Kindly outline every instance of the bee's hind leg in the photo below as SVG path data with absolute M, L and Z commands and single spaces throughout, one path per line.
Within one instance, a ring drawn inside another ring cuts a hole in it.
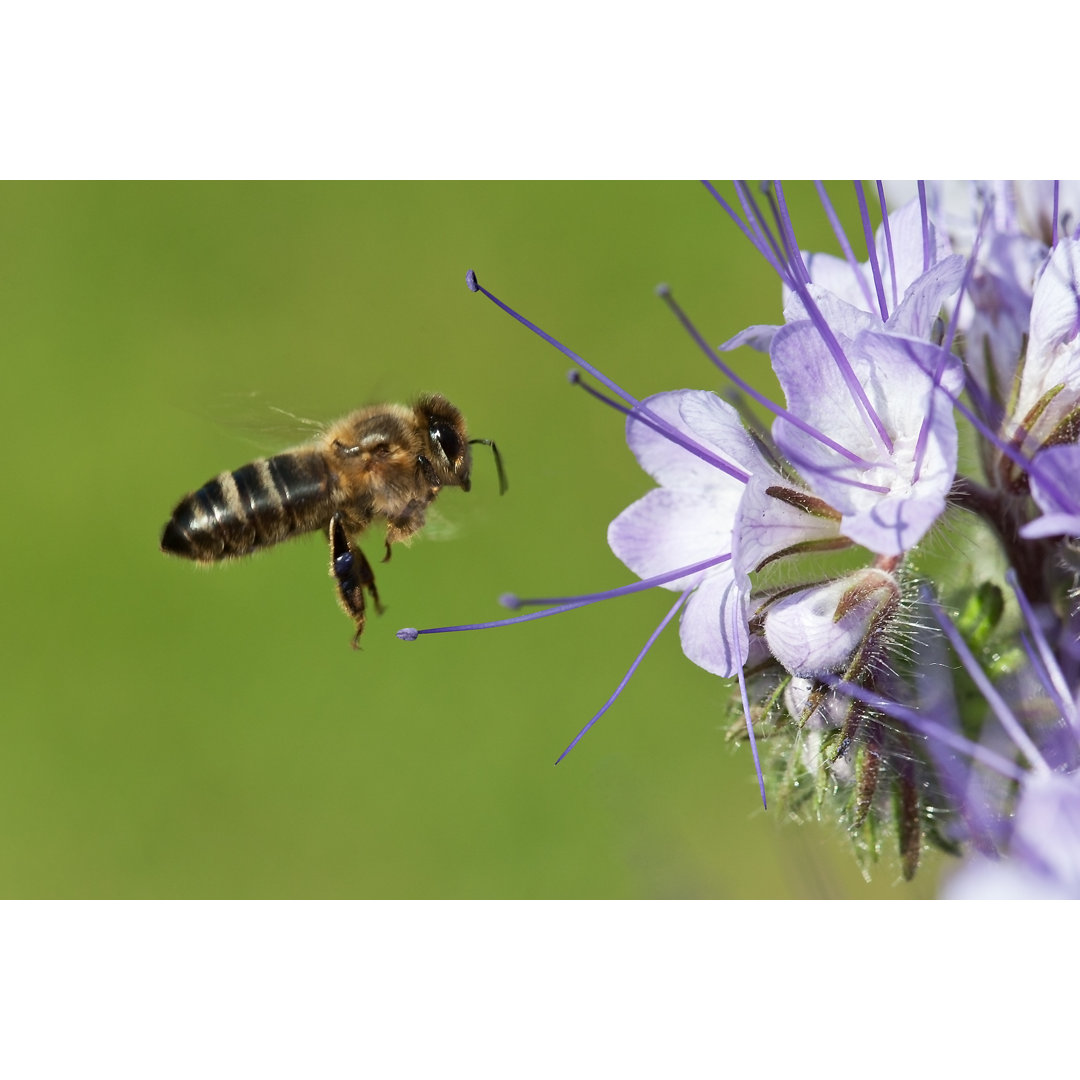
M 366 618 L 365 588 L 370 594 L 377 612 L 381 614 L 383 610 L 378 594 L 372 569 L 362 550 L 351 542 L 340 512 L 332 517 L 329 528 L 329 538 L 331 559 L 330 575 L 335 579 L 339 601 L 346 614 L 353 619 L 356 629 L 352 647 L 357 648 L 365 626 Z

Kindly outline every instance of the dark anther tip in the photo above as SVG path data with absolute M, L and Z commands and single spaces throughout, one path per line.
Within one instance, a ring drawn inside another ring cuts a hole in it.
M 468 269 L 466 276 L 466 283 L 469 290 L 474 293 L 480 290 L 475 273 L 472 269 Z

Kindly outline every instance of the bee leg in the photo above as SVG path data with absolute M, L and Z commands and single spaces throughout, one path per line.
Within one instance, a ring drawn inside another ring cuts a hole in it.
M 387 520 L 384 563 L 390 561 L 392 550 L 392 545 L 406 540 L 423 528 L 426 518 L 426 508 L 431 499 L 423 500 L 412 500 L 399 517 Z
M 330 523 L 329 536 L 331 558 L 330 573 L 335 579 L 339 601 L 343 609 L 354 621 L 356 629 L 352 647 L 357 648 L 365 626 L 366 618 L 365 588 L 370 594 L 377 612 L 381 614 L 383 610 L 378 594 L 372 569 L 361 549 L 350 542 L 341 514 L 335 514 Z

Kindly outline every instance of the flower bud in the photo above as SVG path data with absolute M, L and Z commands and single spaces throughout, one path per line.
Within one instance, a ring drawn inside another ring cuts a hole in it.
M 812 678 L 824 673 L 844 671 L 855 657 L 881 632 L 887 615 L 899 600 L 899 587 L 891 574 L 877 569 L 865 569 L 831 582 L 800 590 L 782 598 L 770 606 L 764 621 L 765 637 L 772 654 L 781 665 L 796 676 Z

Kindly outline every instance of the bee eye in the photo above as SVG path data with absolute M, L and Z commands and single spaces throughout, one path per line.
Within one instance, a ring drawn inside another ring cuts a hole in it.
M 448 462 L 452 464 L 456 462 L 461 452 L 461 442 L 456 432 L 452 426 L 440 420 L 433 420 L 430 425 L 429 434 L 433 443 L 440 447 Z

